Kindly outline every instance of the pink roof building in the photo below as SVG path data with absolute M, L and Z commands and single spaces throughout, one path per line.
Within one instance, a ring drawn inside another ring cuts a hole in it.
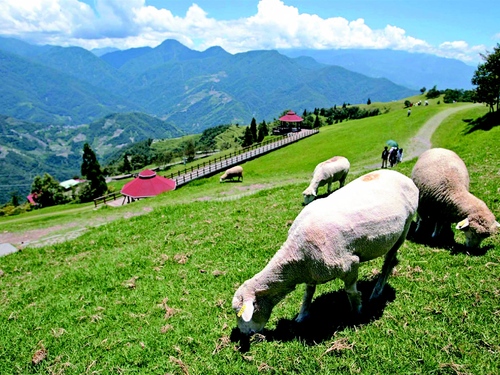
M 164 192 L 176 189 L 176 181 L 157 175 L 155 171 L 147 169 L 139 173 L 138 177 L 124 185 L 121 191 L 123 195 L 136 199 L 156 196 Z

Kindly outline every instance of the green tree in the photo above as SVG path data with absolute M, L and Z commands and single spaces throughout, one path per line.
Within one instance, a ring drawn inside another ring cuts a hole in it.
M 437 89 L 435 84 L 432 89 L 428 90 L 426 96 L 427 99 L 431 99 L 436 98 L 440 96 L 440 91 L 438 90 Z
M 261 142 L 263 141 L 265 137 L 269 135 L 269 130 L 265 120 L 263 122 L 259 124 L 258 129 L 258 131 L 257 142 Z
M 372 99 L 368 98 L 367 103 L 367 105 L 371 105 L 371 100 Z
M 252 133 L 250 127 L 245 128 L 245 132 L 243 138 L 242 147 L 247 147 L 252 145 L 253 143 L 253 138 Z
M 79 197 L 81 202 L 87 202 L 105 194 L 107 190 L 107 185 L 99 163 L 95 154 L 88 143 L 84 143 L 81 170 L 81 174 L 86 178 L 87 182 L 82 189 Z
M 497 43 L 497 45 L 491 53 L 480 54 L 481 58 L 485 61 L 483 64 L 479 64 L 471 80 L 472 84 L 476 86 L 475 97 L 477 101 L 486 103 L 490 108 L 490 112 L 498 111 L 500 99 L 500 44 Z
M 253 142 L 256 142 L 258 138 L 257 131 L 257 124 L 255 118 L 252 118 L 250 126 L 250 129 L 252 137 Z
M 409 100 L 405 100 L 404 104 L 405 108 L 407 108 L 411 106 L 411 102 Z
M 45 173 L 43 177 L 37 176 L 34 178 L 31 189 L 31 193 L 34 195 L 34 199 L 36 203 L 38 203 L 40 207 L 47 207 L 65 203 L 69 200 L 67 198 L 64 194 L 64 188 L 60 186 L 59 182 L 53 177 L 49 174 Z
M 187 159 L 187 161 L 191 161 L 194 160 L 195 155 L 196 151 L 195 143 L 193 139 L 190 139 L 186 141 L 184 145 L 184 154 Z
M 321 125 L 318 113 L 315 118 L 313 127 L 315 128 L 319 128 Z
M 426 87 L 422 87 L 420 90 L 421 94 L 424 94 L 426 90 Z
M 132 168 L 131 163 L 130 165 L 129 157 L 128 153 L 125 153 L 123 157 L 123 164 L 120 169 L 121 172 L 123 173 L 127 173 L 131 172 Z
M 19 193 L 18 191 L 14 191 L 10 193 L 11 197 L 11 204 L 15 207 L 19 206 Z

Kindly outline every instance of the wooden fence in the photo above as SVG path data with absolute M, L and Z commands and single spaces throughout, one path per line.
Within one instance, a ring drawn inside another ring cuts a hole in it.
M 251 146 L 211 160 L 198 164 L 177 172 L 165 175 L 164 177 L 175 180 L 177 188 L 189 182 L 198 178 L 210 176 L 223 171 L 230 167 L 255 158 L 305 138 L 318 133 L 318 129 L 304 129 L 300 132 L 296 133 L 290 133 L 277 141 L 267 141 L 263 143 L 255 144 Z

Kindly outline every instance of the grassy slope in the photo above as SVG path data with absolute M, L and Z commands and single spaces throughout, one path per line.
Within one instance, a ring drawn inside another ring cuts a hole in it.
M 216 175 L 155 199 L 138 202 L 137 210 L 149 205 L 156 207 L 149 215 L 116 221 L 63 244 L 31 249 L 0 259 L 0 322 L 0 373 L 143 373 L 227 374 L 232 373 L 371 373 L 495 374 L 500 360 L 498 338 L 500 331 L 498 265 L 499 236 L 483 242 L 484 255 L 474 256 L 406 241 L 400 252 L 400 262 L 381 300 L 388 305 L 370 305 L 362 322 L 352 322 L 346 314 L 347 301 L 338 281 L 319 287 L 313 307 L 313 321 L 304 328 L 291 322 L 299 308 L 303 289 L 299 287 L 275 308 L 268 326 L 268 341 L 253 343 L 249 352 L 241 354 L 229 339 L 235 320 L 230 306 L 233 293 L 239 284 L 261 269 L 283 242 L 290 224 L 302 208 L 300 195 L 316 162 L 336 154 L 346 154 L 360 172 L 367 159 L 378 161 L 379 151 L 386 138 L 397 138 L 402 144 L 430 114 L 414 110 L 411 124 L 405 123 L 406 117 L 393 114 L 323 128 L 321 134 L 246 164 L 244 184 L 219 184 Z M 464 135 L 467 124 L 460 120 L 484 114 L 484 109 L 476 109 L 452 116 L 436 133 L 432 144 L 454 149 L 463 157 L 471 172 L 471 191 L 484 200 L 499 218 L 500 212 L 498 196 L 500 155 L 493 148 L 500 140 L 500 127 Z M 231 197 L 253 184 L 276 186 L 236 200 L 192 201 L 205 196 Z M 367 296 L 374 269 L 380 269 L 380 260 L 362 266 L 360 288 Z M 29 363 L 39 348 L 47 349 L 47 358 L 36 366 Z M 399 165 L 397 169 L 409 176 L 414 160 Z M 103 210 L 102 214 L 124 208 Z M 464 242 L 457 233 L 457 242 Z

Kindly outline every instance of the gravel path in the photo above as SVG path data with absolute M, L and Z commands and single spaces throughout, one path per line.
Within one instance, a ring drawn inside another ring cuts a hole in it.
M 10 243 L 20 249 L 29 246 L 44 246 L 53 243 L 61 242 L 78 237 L 86 230 L 86 228 L 72 227 L 78 226 L 74 223 L 67 223 L 66 225 L 15 233 L 6 232 L 0 233 L 0 244 L 6 243 Z M 417 157 L 422 153 L 431 147 L 431 137 L 442 121 L 452 114 L 465 109 L 472 108 L 481 104 L 472 104 L 470 105 L 463 105 L 447 109 L 439 113 L 427 121 L 410 141 L 408 145 L 405 149 L 405 159 L 411 159 Z M 375 169 L 379 167 L 379 162 L 376 164 L 364 167 L 367 169 Z M 121 206 L 123 198 L 116 200 L 117 204 Z M 144 213 L 151 211 L 146 208 Z M 133 216 L 137 214 L 137 213 L 131 215 Z
M 439 113 L 430 119 L 423 125 L 415 136 L 411 139 L 409 144 L 405 149 L 405 158 L 410 159 L 417 157 L 425 151 L 431 148 L 431 138 L 435 130 L 438 128 L 442 121 L 452 114 L 462 110 L 468 109 L 476 106 L 480 106 L 482 104 L 469 104 L 447 109 Z

